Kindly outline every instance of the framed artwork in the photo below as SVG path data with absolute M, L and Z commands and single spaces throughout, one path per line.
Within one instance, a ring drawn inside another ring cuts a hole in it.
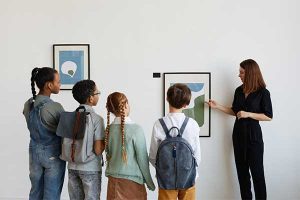
M 90 49 L 90 44 L 53 44 L 53 68 L 57 70 L 60 76 L 61 84 L 61 90 L 71 90 L 74 84 L 79 81 L 86 79 L 90 79 L 90 57 L 89 53 Z
M 209 106 L 205 106 L 205 101 L 208 101 L 211 97 L 211 72 L 188 72 L 190 73 L 182 72 L 178 72 L 176 73 L 164 73 L 164 116 L 168 113 L 169 109 L 169 105 L 166 99 L 167 95 L 167 91 L 169 87 L 176 83 L 180 83 L 185 84 L 190 88 L 192 94 L 190 103 L 184 110 L 183 108 L 183 113 L 188 117 L 193 118 L 198 124 L 200 128 L 200 137 L 210 137 L 210 127 L 211 109 Z

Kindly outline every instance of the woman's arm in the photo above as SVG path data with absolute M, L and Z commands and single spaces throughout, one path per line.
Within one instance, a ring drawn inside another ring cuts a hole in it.
M 237 115 L 238 119 L 245 118 L 249 118 L 260 121 L 271 121 L 273 117 L 273 113 L 271 100 L 269 91 L 266 88 L 264 91 L 263 89 L 263 94 L 260 105 L 261 105 L 261 109 L 260 113 L 247 112 L 242 110 L 237 113 Z
M 262 121 L 270 121 L 273 119 L 269 117 L 262 113 L 256 113 L 243 111 L 239 111 L 237 114 L 238 119 L 245 118 L 251 118 L 255 120 Z
M 236 116 L 232 109 L 229 107 L 224 106 L 219 104 L 214 100 L 210 99 L 207 103 L 207 100 L 205 103 L 210 107 L 214 109 L 215 109 L 219 110 L 226 114 L 234 116 Z

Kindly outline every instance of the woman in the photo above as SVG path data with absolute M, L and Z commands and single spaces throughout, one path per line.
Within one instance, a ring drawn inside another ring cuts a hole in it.
M 265 199 L 267 198 L 263 164 L 263 158 L 264 146 L 261 128 L 258 121 L 271 121 L 273 116 L 271 99 L 270 98 L 270 94 L 263 79 L 259 66 L 254 60 L 249 59 L 240 63 L 239 76 L 243 84 L 235 90 L 234 99 L 231 107 L 222 106 L 212 99 L 207 104 L 211 107 L 230 115 L 236 116 L 236 118 L 233 130 L 233 143 L 235 160 L 242 199 L 252 199 L 250 176 L 249 169 L 250 169 L 253 180 L 255 195 L 256 199 Z

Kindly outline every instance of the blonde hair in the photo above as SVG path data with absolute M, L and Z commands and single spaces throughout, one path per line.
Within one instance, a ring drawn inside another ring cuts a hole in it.
M 121 129 L 122 145 L 121 149 L 122 153 L 122 158 L 123 162 L 127 163 L 127 156 L 125 142 L 125 107 L 126 103 L 128 103 L 127 97 L 122 93 L 118 92 L 114 92 L 107 97 L 107 101 L 106 105 L 107 111 L 107 124 L 105 134 L 105 147 L 107 162 L 109 164 L 110 157 L 109 153 L 108 144 L 109 140 L 110 122 L 110 113 L 113 113 L 116 117 L 118 114 L 121 118 Z

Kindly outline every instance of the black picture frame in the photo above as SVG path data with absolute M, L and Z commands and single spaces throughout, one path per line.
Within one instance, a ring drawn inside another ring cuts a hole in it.
M 72 90 L 73 85 L 78 81 L 86 79 L 90 79 L 90 44 L 53 44 L 53 68 L 58 71 L 60 75 L 61 85 L 61 90 Z
M 211 72 L 167 72 L 163 74 L 163 94 L 164 92 L 163 99 L 163 112 L 165 116 L 168 112 L 168 103 L 166 99 L 166 94 L 169 87 L 173 84 L 178 83 L 182 83 L 187 85 L 191 89 L 192 95 L 190 104 L 187 109 L 184 109 L 183 112 L 189 117 L 195 119 L 198 124 L 200 128 L 200 133 L 199 137 L 211 137 L 211 108 L 205 105 L 205 101 L 211 99 Z M 196 104 L 200 107 L 191 107 Z M 202 85 L 202 90 L 201 88 Z

